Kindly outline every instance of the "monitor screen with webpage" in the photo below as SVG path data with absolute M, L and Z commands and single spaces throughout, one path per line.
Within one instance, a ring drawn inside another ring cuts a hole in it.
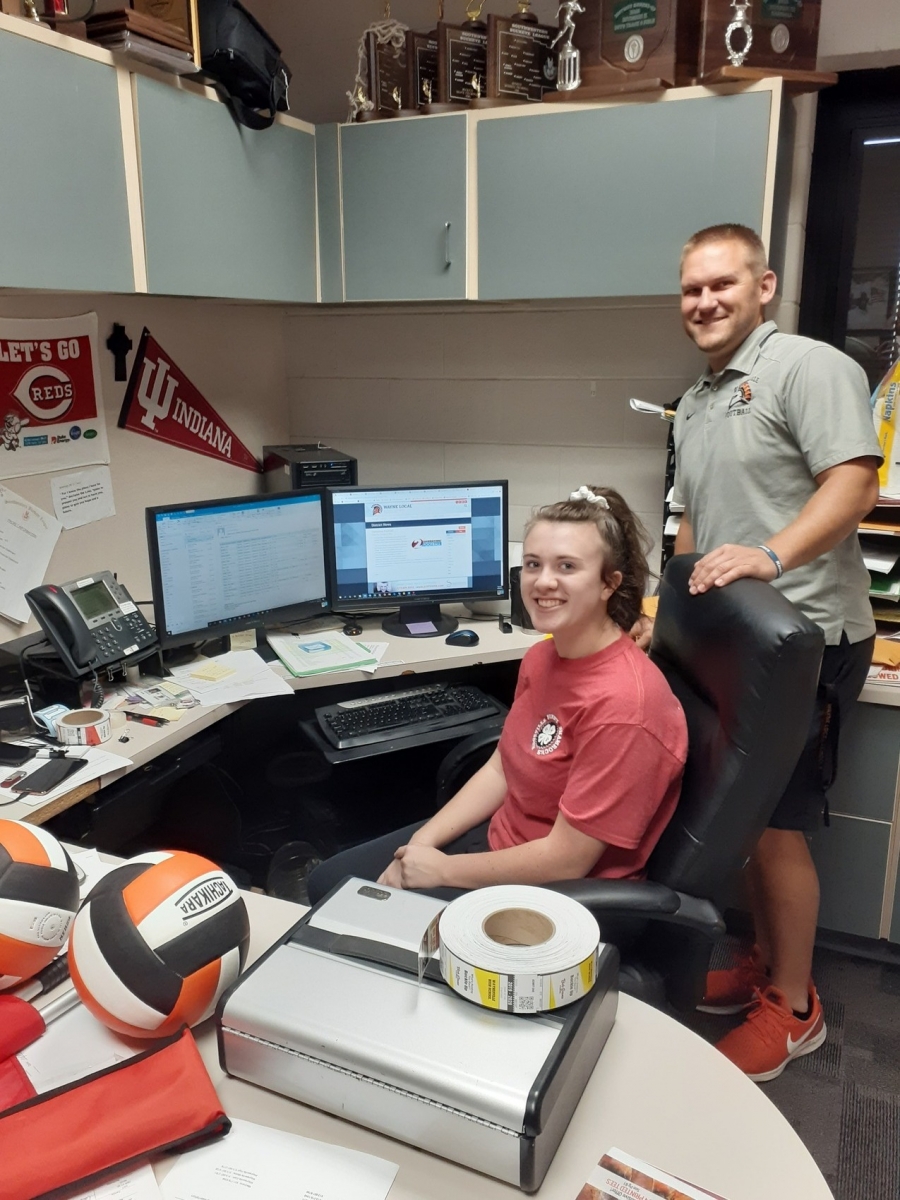
M 305 489 L 295 491 L 153 507 L 145 510 L 154 610 L 158 637 L 162 648 L 188 644 L 263 625 L 275 625 L 304 619 L 328 611 L 323 490 Z
M 333 550 L 331 588 L 334 609 L 353 611 L 399 606 L 399 612 L 384 618 L 384 631 L 406 637 L 444 635 L 457 627 L 457 619 L 439 611 L 442 602 L 506 598 L 508 583 L 508 508 L 506 480 L 409 486 L 329 488 L 329 524 Z

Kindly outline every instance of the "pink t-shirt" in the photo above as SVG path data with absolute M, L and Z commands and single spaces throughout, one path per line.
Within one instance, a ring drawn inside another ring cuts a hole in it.
M 608 845 L 589 876 L 608 878 L 641 878 L 648 858 L 676 807 L 687 749 L 687 730 L 683 711 L 659 669 L 623 634 L 614 644 L 592 655 L 577 659 L 560 659 L 552 640 L 541 641 L 528 651 L 521 665 L 514 703 L 505 722 L 499 746 L 508 792 L 489 827 L 488 840 L 492 850 L 505 848 L 547 836 L 560 811 L 571 826 Z

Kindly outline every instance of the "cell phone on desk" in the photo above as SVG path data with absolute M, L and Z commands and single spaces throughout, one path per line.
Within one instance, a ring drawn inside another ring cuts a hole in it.
M 86 765 L 86 760 L 81 758 L 54 758 L 12 786 L 12 791 L 18 794 L 44 795 L 53 790 L 72 775 Z

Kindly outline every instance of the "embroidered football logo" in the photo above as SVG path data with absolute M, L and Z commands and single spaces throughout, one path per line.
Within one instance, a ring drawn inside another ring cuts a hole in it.
M 539 755 L 546 755 L 551 753 L 559 746 L 562 735 L 562 727 L 557 717 L 548 713 L 539 723 L 534 733 L 532 741 L 532 751 Z
M 729 410 L 749 404 L 752 399 L 752 391 L 749 383 L 745 382 L 736 387 L 731 397 L 729 403 Z

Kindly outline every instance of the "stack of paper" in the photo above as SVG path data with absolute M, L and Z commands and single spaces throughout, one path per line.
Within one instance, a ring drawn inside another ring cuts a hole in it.
M 229 652 L 213 659 L 205 659 L 173 669 L 172 673 L 178 683 L 189 690 L 202 706 L 215 706 L 275 695 L 290 695 L 292 690 L 286 681 L 265 662 L 255 650 Z
M 165 1200 L 240 1200 L 242 1196 L 307 1198 L 319 1200 L 385 1200 L 398 1170 L 398 1165 L 367 1154 L 232 1118 L 232 1130 L 225 1138 L 181 1156 L 160 1187 Z
M 388 643 L 371 643 L 354 640 L 342 633 L 330 631 L 320 634 L 267 633 L 268 642 L 286 668 L 297 678 L 338 671 L 355 670 L 374 671 L 387 648 Z

